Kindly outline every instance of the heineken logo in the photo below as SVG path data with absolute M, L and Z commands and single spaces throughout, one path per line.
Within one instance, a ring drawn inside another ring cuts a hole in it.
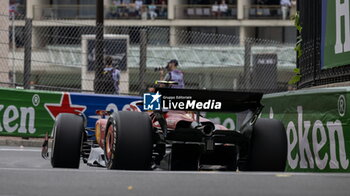
M 0 116 L 2 116 L 2 123 L 0 120 L 0 132 L 1 132 L 5 131 L 9 133 L 12 133 L 18 130 L 18 133 L 28 133 L 32 134 L 36 132 L 35 123 L 35 110 L 32 106 L 26 107 L 17 107 L 16 105 L 12 105 L 6 106 L 2 104 L 0 104 Z M 40 103 L 40 97 L 38 94 L 34 94 L 32 98 L 32 100 L 33 106 L 37 107 Z
M 0 104 L 0 116 L 2 116 L 2 121 L 0 121 L 0 132 L 7 131 L 5 132 L 11 133 L 16 132 L 14 131 L 18 130 L 18 133 L 31 133 L 31 134 L 35 133 L 36 129 L 35 128 L 35 109 L 32 107 L 19 107 L 19 108 L 14 105 L 10 105 L 6 107 L 5 105 Z
M 336 54 L 342 53 L 350 51 L 350 22 L 349 24 L 350 16 L 350 5 L 349 0 L 344 0 L 342 3 L 341 0 L 336 0 L 335 3 L 336 7 L 335 16 L 336 22 L 335 20 L 336 26 L 336 42 L 334 47 L 335 53 Z M 344 24 L 342 21 L 342 17 L 344 17 Z M 342 34 L 344 35 L 344 39 L 342 41 Z
M 312 121 L 305 118 L 303 112 L 303 106 L 297 106 L 297 122 L 290 121 L 287 125 L 286 129 L 288 142 L 288 158 L 287 156 L 288 163 L 291 169 L 301 168 L 302 169 L 312 169 L 316 168 L 323 171 L 327 166 L 331 169 L 348 169 L 349 165 L 349 160 L 347 156 L 345 143 L 343 126 L 341 120 L 336 120 L 324 122 L 321 120 L 316 120 Z M 338 111 L 343 111 L 345 114 L 345 97 L 339 97 L 340 100 L 338 104 L 338 108 L 342 109 Z
M 37 107 L 40 103 L 40 96 L 38 94 L 34 94 L 32 98 L 32 102 L 35 107 Z
M 346 109 L 346 100 L 344 95 L 340 95 L 338 99 L 338 112 L 341 117 L 343 117 L 345 115 Z

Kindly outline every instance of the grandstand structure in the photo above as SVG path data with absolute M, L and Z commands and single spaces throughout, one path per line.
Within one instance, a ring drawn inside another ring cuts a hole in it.
M 268 5 L 258 5 L 256 0 L 226 0 L 228 8 L 227 13 L 219 15 L 215 15 L 212 10 L 214 0 L 194 1 L 196 0 L 165 0 L 166 4 L 166 12 L 161 17 L 159 13 L 152 21 L 149 17 L 145 19 L 133 14 L 125 16 L 113 15 L 114 6 L 112 0 L 104 0 L 105 8 L 105 29 L 106 33 L 115 33 L 115 27 L 156 27 L 165 28 L 168 32 L 169 44 L 174 45 L 178 44 L 176 30 L 181 30 L 230 35 L 240 37 L 241 43 L 247 38 L 254 38 L 270 40 L 286 43 L 295 43 L 296 33 L 290 20 L 282 20 L 281 9 L 279 4 L 279 0 L 270 0 Z M 40 35 L 40 31 L 45 31 L 46 28 L 60 28 L 56 34 L 71 36 L 70 31 L 78 31 L 85 26 L 95 24 L 95 5 L 96 0 L 33 0 L 29 1 L 17 0 L 17 2 L 22 2 L 18 8 L 22 11 L 25 16 L 34 20 L 33 26 L 34 30 L 33 37 L 33 43 L 42 43 Z M 24 25 L 23 18 L 19 17 L 16 26 L 20 27 Z M 57 23 L 58 20 L 69 20 L 71 24 Z M 148 6 L 152 0 L 144 0 L 144 6 Z M 195 43 L 195 38 L 191 38 L 188 42 Z M 162 5 L 156 4 L 157 9 L 160 10 Z M 203 39 L 199 41 L 203 44 Z M 119 8 L 120 12 L 124 9 Z

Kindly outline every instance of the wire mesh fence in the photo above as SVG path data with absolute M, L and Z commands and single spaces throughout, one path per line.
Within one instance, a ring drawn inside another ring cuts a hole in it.
M 302 40 L 301 45 L 302 53 L 298 62 L 301 74 L 301 78 L 298 84 L 298 88 L 303 88 L 338 83 L 350 81 L 350 64 L 345 62 L 339 64 L 342 66 L 324 67 L 326 55 L 331 55 L 328 53 L 334 53 L 334 47 L 332 52 L 322 54 L 322 50 L 326 50 L 326 45 L 331 46 L 333 42 L 326 43 L 322 46 L 322 38 L 326 39 L 324 31 L 330 30 L 329 26 L 325 27 L 327 29 L 322 29 L 322 20 L 329 15 L 321 9 L 323 8 L 322 1 L 311 0 L 309 1 L 299 1 L 300 23 L 302 27 L 301 40 Z M 330 65 L 339 63 L 339 56 L 332 58 Z
M 1 50 L 0 59 L 1 86 L 14 87 L 23 87 L 42 90 L 58 91 L 95 92 L 94 84 L 98 78 L 103 81 L 103 89 L 102 93 L 111 94 L 115 93 L 115 85 L 119 87 L 119 93 L 133 95 L 142 93 L 149 87 L 153 86 L 155 81 L 161 78 L 159 70 L 164 70 L 169 60 L 176 59 L 179 63 L 178 69 L 184 73 L 185 88 L 202 89 L 221 89 L 243 91 L 256 91 L 268 93 L 288 90 L 288 82 L 294 74 L 293 70 L 296 64 L 296 60 L 293 44 L 284 44 L 274 41 L 254 39 L 247 39 L 243 40 L 236 36 L 225 35 L 188 31 L 182 27 L 166 27 L 104 26 L 104 55 L 105 63 L 96 63 L 95 47 L 97 40 L 95 38 L 96 26 L 93 22 L 70 20 L 28 20 L 12 21 L 10 14 L 1 14 L 0 19 Z M 110 71 L 120 70 L 118 84 L 114 82 Z M 29 79 L 29 86 L 25 86 L 24 80 L 26 75 Z M 104 70 L 99 74 L 95 74 L 96 70 Z

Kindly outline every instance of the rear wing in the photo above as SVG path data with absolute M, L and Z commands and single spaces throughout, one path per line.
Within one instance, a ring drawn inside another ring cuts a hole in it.
M 178 102 L 185 101 L 190 98 L 198 102 L 206 102 L 210 101 L 211 103 L 216 102 L 221 102 L 221 109 L 214 108 L 204 109 L 190 109 L 196 111 L 209 111 L 232 112 L 241 112 L 246 110 L 250 110 L 254 111 L 262 109 L 262 105 L 260 102 L 262 98 L 263 94 L 261 93 L 245 92 L 241 92 L 218 90 L 207 90 L 187 89 L 165 88 L 156 88 L 156 92 L 159 92 L 162 96 L 163 103 L 170 98 L 172 102 Z M 176 109 L 171 108 L 175 111 Z

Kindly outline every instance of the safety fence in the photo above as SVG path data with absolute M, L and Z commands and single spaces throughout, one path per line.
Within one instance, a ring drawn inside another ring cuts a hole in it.
M 300 13 L 300 24 L 302 28 L 301 39 L 301 46 L 302 54 L 298 62 L 298 67 L 300 68 L 301 78 L 298 87 L 302 88 L 321 85 L 350 81 L 350 76 L 349 51 L 345 50 L 338 55 L 335 51 L 335 44 L 336 18 L 334 18 L 333 22 L 327 17 L 335 17 L 336 9 L 334 4 L 339 1 L 323 1 L 312 0 L 308 1 L 299 1 L 298 6 Z M 326 2 L 328 2 L 328 7 L 322 8 L 322 3 Z M 329 60 L 329 68 L 322 65 L 327 63 L 327 57 Z M 345 23 L 340 22 L 339 24 L 346 25 L 346 21 Z M 347 27 L 340 27 L 340 30 Z M 322 39 L 324 39 L 324 44 L 322 44 Z M 327 47 L 331 49 L 327 51 Z M 325 51 L 322 53 L 322 48 Z M 345 6 L 347 4 L 340 4 Z
M 267 93 L 286 91 L 289 87 L 288 82 L 294 74 L 293 70 L 296 65 L 296 57 L 293 44 L 284 44 L 274 41 L 255 39 L 242 39 L 236 36 L 190 31 L 182 27 L 117 26 L 109 25 L 104 25 L 104 56 L 105 62 L 96 62 L 95 47 L 99 40 L 95 40 L 96 26 L 93 21 L 61 20 L 35 20 L 29 19 L 13 22 L 8 14 L 1 14 L 0 19 L 1 51 L 5 51 L 0 56 L 0 79 L 1 85 L 10 87 L 38 89 L 56 91 L 97 92 L 93 84 L 98 80 L 102 80 L 103 90 L 98 92 L 109 94 L 114 93 L 113 78 L 108 70 L 119 69 L 119 90 L 120 94 L 136 95 L 146 91 L 148 87 L 154 86 L 155 81 L 161 79 L 160 72 L 166 73 L 165 68 L 169 60 L 176 59 L 179 63 L 178 68 L 184 73 L 185 88 L 208 89 L 221 89 L 245 91 L 257 91 Z M 103 73 L 96 73 L 96 70 L 103 70 Z

